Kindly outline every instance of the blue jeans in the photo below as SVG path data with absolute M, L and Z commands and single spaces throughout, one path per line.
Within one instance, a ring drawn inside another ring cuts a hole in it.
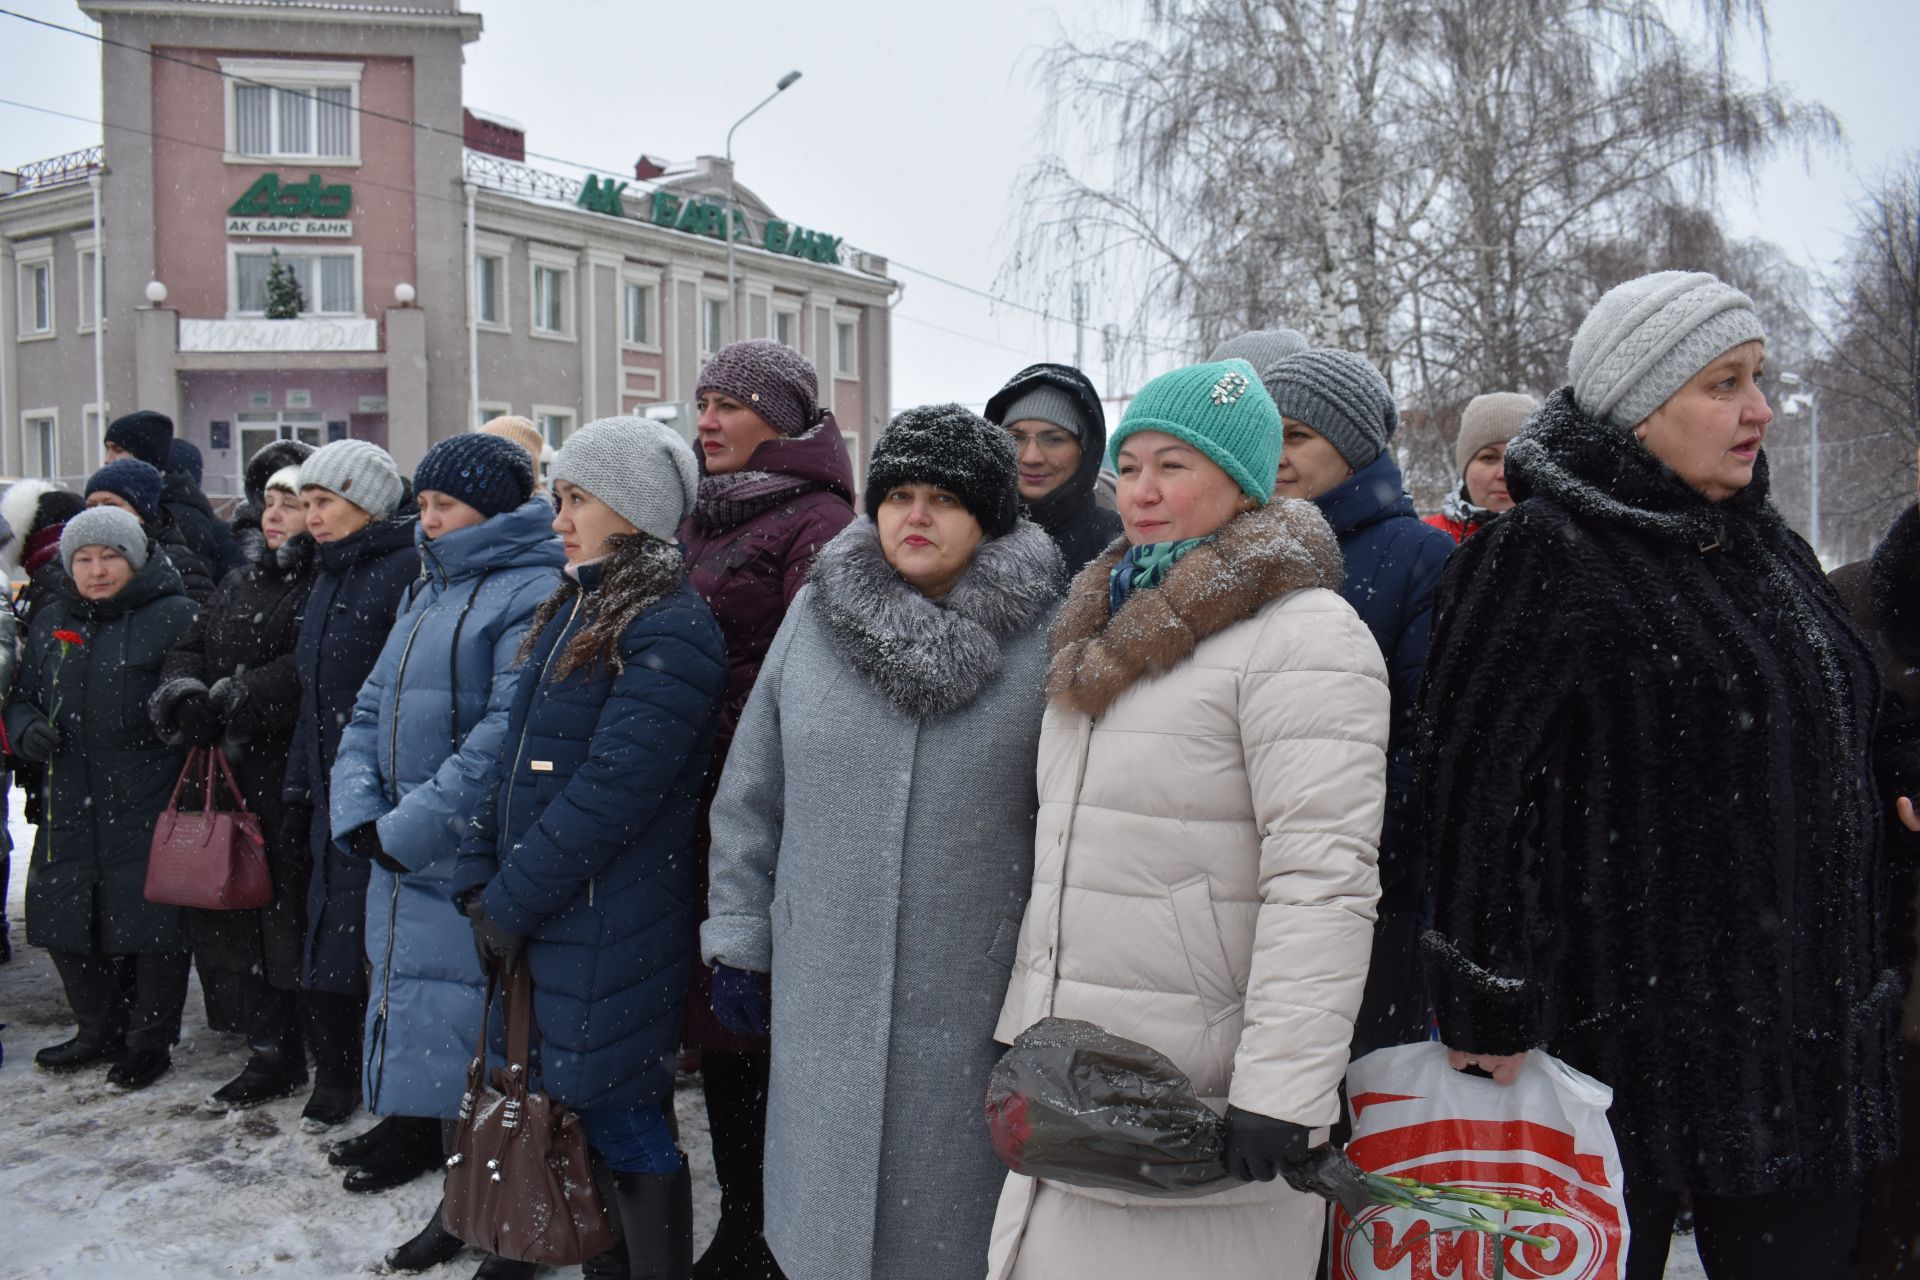
M 667 1100 L 653 1104 L 625 1105 L 579 1109 L 578 1114 L 590 1143 L 610 1169 L 617 1173 L 665 1174 L 676 1172 L 684 1162 L 664 1108 L 672 1103 L 670 1094 Z

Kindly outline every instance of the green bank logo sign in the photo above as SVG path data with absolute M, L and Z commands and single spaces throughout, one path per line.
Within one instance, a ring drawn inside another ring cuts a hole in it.
M 226 234 L 301 237 L 340 238 L 352 236 L 353 225 L 348 216 L 352 207 L 352 190 L 348 184 L 325 185 L 316 173 L 300 183 L 271 173 L 262 175 L 227 209 Z
M 727 237 L 727 210 L 718 202 L 682 197 L 666 191 L 653 192 L 647 220 L 655 225 L 715 238 Z M 779 220 L 767 220 L 757 243 L 769 252 L 800 258 L 838 266 L 841 238 L 801 228 Z M 576 202 L 580 207 L 618 217 L 630 217 L 622 199 L 627 183 L 589 176 Z M 732 237 L 737 242 L 756 243 L 749 220 L 741 210 L 732 210 Z

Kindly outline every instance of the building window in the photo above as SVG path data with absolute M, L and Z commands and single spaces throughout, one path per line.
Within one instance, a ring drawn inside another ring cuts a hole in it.
M 574 415 L 573 410 L 535 405 L 534 410 L 534 422 L 547 444 L 557 450 L 573 429 Z
M 477 322 L 485 327 L 506 328 L 506 259 L 502 255 L 482 254 L 476 256 L 474 266 Z
M 19 331 L 21 338 L 52 336 L 55 330 L 54 266 L 49 250 L 37 258 L 20 257 L 18 269 L 19 289 L 18 295 Z
M 360 258 L 357 250 L 318 251 L 280 248 L 278 259 L 292 269 L 302 294 L 301 316 L 339 317 L 360 316 Z M 232 249 L 232 313 L 237 317 L 264 316 L 267 308 L 267 283 L 273 260 L 272 251 L 255 246 Z
M 359 63 L 221 59 L 226 96 L 228 162 L 274 159 L 331 161 L 349 164 L 359 163 L 359 128 L 358 115 L 361 69 Z
M 858 328 L 856 319 L 836 316 L 834 326 L 834 367 L 836 376 L 844 378 L 858 378 L 857 346 Z
M 23 470 L 26 474 L 41 478 L 52 479 L 57 475 L 58 451 L 57 410 L 29 411 L 23 415 L 23 440 L 27 456 Z
M 654 285 L 629 283 L 623 285 L 622 324 L 622 338 L 626 344 L 650 348 L 657 345 L 654 318 L 657 294 Z
M 474 425 L 475 429 L 482 427 L 488 422 L 497 417 L 509 416 L 512 412 L 511 406 L 504 402 L 479 402 L 476 406 L 476 419 Z
M 799 329 L 799 314 L 796 310 L 774 309 L 773 314 L 773 340 L 796 350 L 800 350 Z
M 551 337 L 570 337 L 572 333 L 572 296 L 573 268 L 535 262 L 532 269 L 532 289 L 531 328 L 535 334 Z
M 716 354 L 725 344 L 725 299 L 721 297 L 702 297 L 702 357 Z
M 100 280 L 94 276 L 94 260 L 98 256 L 93 249 L 81 249 L 81 267 L 79 285 L 81 289 L 81 332 L 88 335 L 100 321 Z

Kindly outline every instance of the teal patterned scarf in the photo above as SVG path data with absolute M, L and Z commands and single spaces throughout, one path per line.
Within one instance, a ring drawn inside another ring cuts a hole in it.
M 1178 541 L 1131 546 L 1110 572 L 1110 612 L 1117 613 L 1133 591 L 1158 586 L 1176 563 L 1196 547 L 1213 541 L 1217 535 L 1209 535 Z

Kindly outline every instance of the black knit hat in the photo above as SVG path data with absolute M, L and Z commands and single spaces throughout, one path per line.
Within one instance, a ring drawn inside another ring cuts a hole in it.
M 174 434 L 174 424 L 170 418 L 158 412 L 144 409 L 117 418 L 108 427 L 104 439 L 163 473 L 167 470 L 170 450 Z
M 924 482 L 955 493 L 991 539 L 1011 532 L 1019 516 L 1017 454 L 1009 434 L 958 404 L 940 404 L 911 408 L 894 417 L 874 445 L 866 476 L 865 505 L 868 515 L 875 517 L 888 491 L 903 484 Z
M 473 432 L 446 438 L 429 449 L 414 473 L 415 494 L 430 490 L 451 496 L 489 517 L 514 510 L 529 500 L 535 483 L 530 457 L 522 447 L 506 438 Z

